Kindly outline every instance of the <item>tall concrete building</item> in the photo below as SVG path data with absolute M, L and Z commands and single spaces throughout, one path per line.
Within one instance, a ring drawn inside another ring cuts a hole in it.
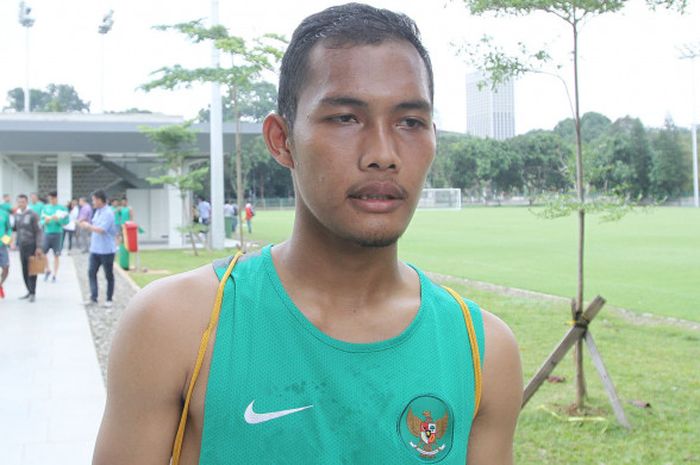
M 514 109 L 514 87 L 512 79 L 500 85 L 494 90 L 488 85 L 479 90 L 479 83 L 485 79 L 481 72 L 474 72 L 467 75 L 466 82 L 467 124 L 466 132 L 471 135 L 502 140 L 515 136 Z

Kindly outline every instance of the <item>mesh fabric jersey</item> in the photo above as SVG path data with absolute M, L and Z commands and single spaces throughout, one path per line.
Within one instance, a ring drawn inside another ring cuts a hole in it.
M 412 323 L 396 337 L 373 343 L 350 343 L 331 338 L 315 327 L 291 301 L 276 272 L 269 245 L 256 256 L 247 257 L 237 264 L 226 283 L 208 380 L 200 461 L 200 465 L 246 464 L 378 464 L 437 463 L 465 465 L 468 439 L 475 407 L 475 379 L 471 346 L 460 305 L 448 292 L 433 283 L 417 269 L 421 287 L 421 305 Z M 472 317 L 482 361 L 484 352 L 483 324 L 480 311 L 474 303 L 466 301 Z M 221 279 L 231 259 L 214 263 L 214 270 Z

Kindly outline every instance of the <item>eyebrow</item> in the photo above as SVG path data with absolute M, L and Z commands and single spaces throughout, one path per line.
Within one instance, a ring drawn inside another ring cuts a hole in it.
M 327 97 L 322 99 L 321 102 L 322 105 L 335 106 L 347 106 L 360 107 L 364 108 L 368 107 L 368 103 L 362 100 L 356 98 L 344 96 L 340 96 L 336 97 Z
M 354 107 L 365 108 L 369 107 L 368 102 L 352 97 L 344 96 L 340 96 L 336 97 L 326 97 L 321 100 L 321 105 L 336 106 L 349 106 Z M 429 112 L 432 111 L 432 105 L 425 100 L 421 99 L 413 100 L 402 102 L 395 106 L 395 110 L 416 110 Z

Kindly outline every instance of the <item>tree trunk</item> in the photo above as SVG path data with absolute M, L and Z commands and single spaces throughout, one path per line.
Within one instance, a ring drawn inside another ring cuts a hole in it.
M 234 113 L 234 117 L 236 126 L 235 138 L 236 168 L 236 183 L 238 210 L 240 216 L 244 210 L 244 191 L 242 171 L 242 160 L 240 134 L 240 118 L 238 102 L 238 91 L 237 86 L 234 85 L 232 89 L 233 98 L 232 101 Z M 244 232 L 243 221 L 239 221 L 240 224 L 239 233 L 240 251 L 246 252 L 246 248 L 244 238 Z
M 573 54 L 574 64 L 575 121 L 576 137 L 576 183 L 577 195 L 580 206 L 578 212 L 578 250 L 577 291 L 574 319 L 575 321 L 581 316 L 583 308 L 584 278 L 584 249 L 585 227 L 585 210 L 583 206 L 585 199 L 584 181 L 582 157 L 582 141 L 579 96 L 578 69 L 578 37 L 576 12 L 574 8 L 572 19 L 574 46 Z M 580 339 L 575 347 L 574 353 L 576 372 L 576 409 L 583 409 L 586 394 L 585 379 L 583 367 L 583 343 Z

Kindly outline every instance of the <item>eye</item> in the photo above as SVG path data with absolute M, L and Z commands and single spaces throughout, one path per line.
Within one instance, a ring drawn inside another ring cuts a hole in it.
M 331 121 L 343 124 L 354 123 L 358 122 L 358 119 L 352 114 L 343 114 L 334 116 L 327 118 Z
M 408 117 L 401 120 L 400 125 L 411 129 L 415 128 L 419 128 L 426 127 L 427 125 L 424 121 L 418 118 L 412 117 Z

